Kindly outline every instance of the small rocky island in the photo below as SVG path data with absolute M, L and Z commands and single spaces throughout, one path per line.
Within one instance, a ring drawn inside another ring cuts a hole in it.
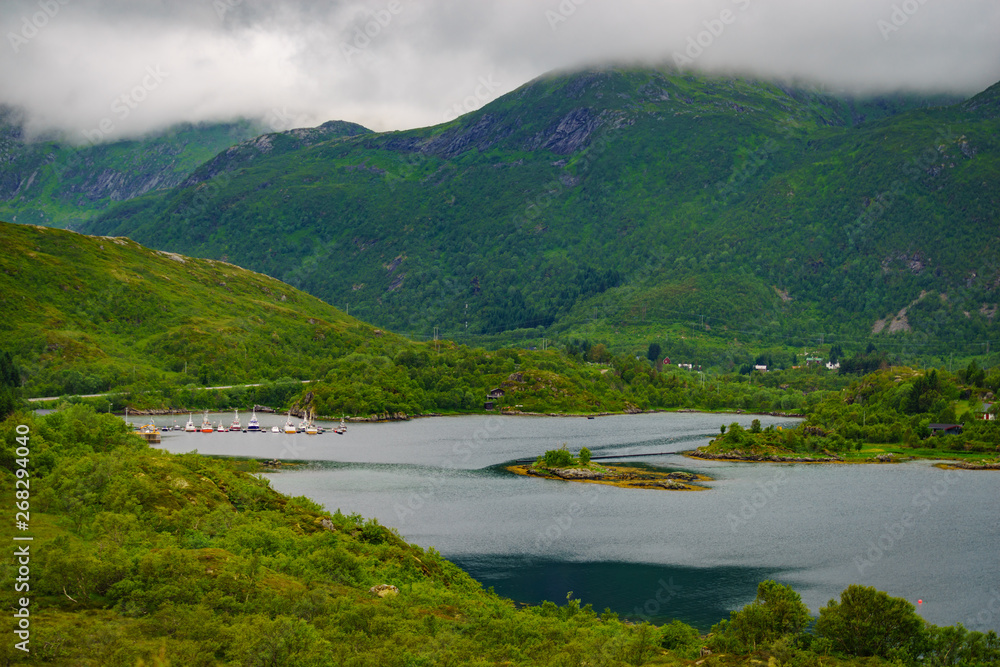
M 533 463 L 508 466 L 507 470 L 516 474 L 569 481 L 605 484 L 627 488 L 675 490 L 703 490 L 707 489 L 696 482 L 711 481 L 710 477 L 692 473 L 676 471 L 672 472 L 655 470 L 637 466 L 603 465 L 592 462 L 588 448 L 581 449 L 578 457 L 573 457 L 564 443 L 563 448 L 548 451 Z

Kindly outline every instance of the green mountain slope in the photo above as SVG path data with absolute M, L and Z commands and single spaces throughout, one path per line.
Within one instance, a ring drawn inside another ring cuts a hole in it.
M 391 415 L 483 411 L 487 392 L 500 387 L 506 395 L 494 403 L 496 409 L 536 412 L 618 412 L 667 407 L 742 408 L 792 411 L 803 405 L 804 395 L 739 381 L 696 382 L 694 373 L 660 373 L 644 358 L 611 355 L 601 346 L 573 352 L 502 349 L 490 352 L 445 341 L 417 343 L 370 326 L 284 283 L 217 260 L 196 259 L 149 249 L 122 237 L 92 237 L 52 228 L 0 223 L 0 241 L 6 252 L 0 256 L 0 351 L 9 352 L 20 369 L 25 397 L 122 391 L 114 400 L 117 407 L 226 409 L 259 403 L 280 408 L 309 408 L 319 415 Z M 787 381 L 810 391 L 829 385 L 831 378 L 811 377 Z M 200 387 L 262 382 L 262 387 L 204 390 Z M 314 380 L 305 388 L 299 380 Z
M 237 146 L 261 134 L 265 129 L 260 122 L 244 120 L 228 123 L 183 124 L 144 138 L 78 146 L 62 140 L 47 139 L 26 140 L 20 115 L 13 109 L 0 106 L 0 218 L 26 223 L 73 228 L 114 203 L 128 200 L 146 193 L 167 190 L 183 183 L 196 168 L 221 152 L 230 158 L 253 149 Z M 301 147 L 321 136 L 366 131 L 358 125 L 329 122 L 320 128 L 291 131 L 286 142 Z
M 706 324 L 722 339 L 722 330 L 750 331 L 769 344 L 800 345 L 821 333 L 852 341 L 912 331 L 904 340 L 925 350 L 948 350 L 953 340 L 982 341 L 995 330 L 996 235 L 997 132 L 996 87 L 961 105 L 932 107 L 952 100 L 890 97 L 855 100 L 753 80 L 708 77 L 667 71 L 610 69 L 543 77 L 457 120 L 433 128 L 341 138 L 226 165 L 222 155 L 199 178 L 166 193 L 134 199 L 93 221 L 90 231 L 129 235 L 149 245 L 229 260 L 281 278 L 379 325 L 428 336 L 435 326 L 449 336 L 548 326 L 547 334 L 623 337 L 627 331 L 649 331 L 680 323 Z
M 0 347 L 13 353 L 27 378 L 29 393 L 46 395 L 46 391 L 97 392 L 138 382 L 243 381 L 320 375 L 328 358 L 373 337 L 373 328 L 349 317 L 317 299 L 273 279 L 215 260 L 198 260 L 145 248 L 125 238 L 91 237 L 52 228 L 0 223 L 0 241 L 6 251 L 0 257 L 0 300 L 5 316 L 0 324 Z

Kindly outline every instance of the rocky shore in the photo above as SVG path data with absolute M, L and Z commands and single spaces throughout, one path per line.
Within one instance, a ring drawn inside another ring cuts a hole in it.
M 802 463 L 816 463 L 843 462 L 844 458 L 835 456 L 825 457 L 803 457 L 772 455 L 748 454 L 739 450 L 717 453 L 712 453 L 695 450 L 683 453 L 688 457 L 712 460 L 726 460 L 752 462 L 779 462 Z
M 659 489 L 668 490 L 703 490 L 707 488 L 696 483 L 703 481 L 711 481 L 710 477 L 684 472 L 662 472 L 622 466 L 607 466 L 580 468 L 537 468 L 532 465 L 515 465 L 507 467 L 509 471 L 522 475 L 569 481 L 607 484 L 627 488 Z

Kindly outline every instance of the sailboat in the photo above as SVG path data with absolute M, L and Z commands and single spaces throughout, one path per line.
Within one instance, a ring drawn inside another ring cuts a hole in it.
M 203 433 L 211 433 L 215 430 L 208 419 L 208 414 L 207 410 L 206 410 L 202 425 L 200 431 Z
M 197 429 L 193 422 L 192 415 L 193 414 L 189 413 L 189 419 L 186 424 L 183 430 L 186 432 L 197 432 Z
M 284 429 L 285 434 L 293 434 L 297 433 L 297 430 L 291 419 L 289 410 Z
M 342 418 L 339 426 L 333 429 L 333 432 L 339 435 L 346 433 L 346 426 L 343 414 Z
M 251 432 L 260 432 L 261 430 L 260 426 L 255 413 L 255 407 L 254 407 L 252 416 L 248 423 L 247 430 Z
M 234 410 L 234 419 L 230 427 L 229 426 L 229 431 L 242 431 L 242 426 L 238 416 L 238 410 Z

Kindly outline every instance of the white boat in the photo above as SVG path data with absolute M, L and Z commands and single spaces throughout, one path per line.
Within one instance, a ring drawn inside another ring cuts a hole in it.
M 346 426 L 345 421 L 343 415 L 339 426 L 333 429 L 333 432 L 339 435 L 346 433 Z
M 242 431 L 242 426 L 238 416 L 238 409 L 234 413 L 234 419 L 230 427 L 229 426 L 229 431 Z
M 194 425 L 191 413 L 189 413 L 189 419 L 186 424 L 183 430 L 186 432 L 196 432 L 197 430 L 196 426 Z
M 304 432 L 309 435 L 315 435 L 319 433 L 318 429 L 313 422 L 308 411 L 307 410 L 306 415 L 305 427 Z
M 290 416 L 290 411 L 289 411 L 284 428 L 284 433 L 289 434 L 293 434 L 297 433 L 296 427 L 293 423 Z
M 257 432 L 261 431 L 261 429 L 255 413 L 255 409 L 254 407 L 252 416 L 248 423 L 247 430 L 251 432 Z
M 211 433 L 215 431 L 213 427 L 208 419 L 208 414 L 207 410 L 206 410 L 202 425 L 200 431 L 203 433 Z
M 222 421 L 220 419 L 220 421 L 217 428 L 216 429 L 217 432 L 227 432 L 228 430 L 224 425 Z
M 274 426 L 271 428 L 271 432 L 274 433 L 280 433 L 282 432 L 280 428 L 278 426 Z

